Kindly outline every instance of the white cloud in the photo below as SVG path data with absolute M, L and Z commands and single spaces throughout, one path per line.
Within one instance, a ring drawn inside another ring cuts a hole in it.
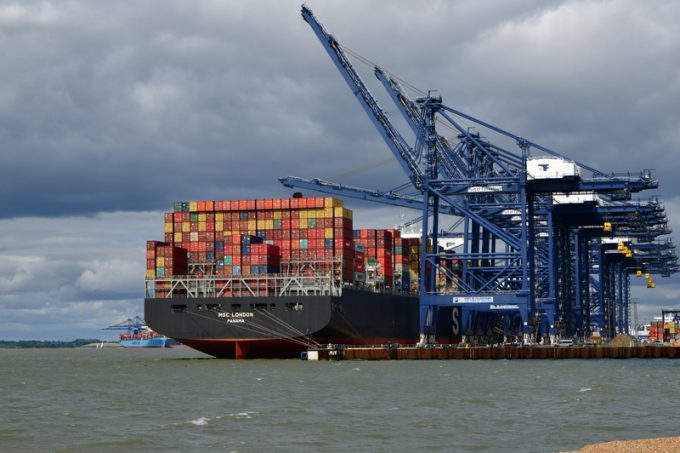
M 0 25 L 7 27 L 43 26 L 56 23 L 61 17 L 58 9 L 53 4 L 46 2 L 39 3 L 41 4 L 28 6 L 24 4 L 14 3 L 9 3 L 0 5 Z
M 0 268 L 0 338 L 42 339 L 47 338 L 74 338 L 78 336 L 106 336 L 100 329 L 130 316 L 143 314 L 143 285 L 145 262 L 145 240 L 162 238 L 163 217 L 161 212 L 118 212 L 99 214 L 91 217 L 23 218 L 0 220 L 0 248 L 3 258 Z
M 181 89 L 175 85 L 168 83 L 155 84 L 153 83 L 136 84 L 133 88 L 133 95 L 136 101 L 145 112 L 150 113 L 160 112 L 173 107 L 173 105 L 182 95 Z

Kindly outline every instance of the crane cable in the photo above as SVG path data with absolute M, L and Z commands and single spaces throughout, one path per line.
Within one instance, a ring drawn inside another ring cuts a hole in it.
M 372 68 L 379 67 L 394 80 L 396 80 L 405 87 L 409 88 L 416 93 L 422 96 L 427 96 L 428 92 L 419 88 L 402 78 L 401 78 L 394 73 L 386 69 L 377 63 L 363 56 L 357 52 L 339 43 L 338 45 L 340 49 L 360 62 Z M 436 122 L 444 127 L 449 129 L 457 134 L 460 132 L 457 129 L 448 123 L 441 120 L 437 117 Z M 466 124 L 462 119 L 459 119 L 468 129 L 470 126 Z

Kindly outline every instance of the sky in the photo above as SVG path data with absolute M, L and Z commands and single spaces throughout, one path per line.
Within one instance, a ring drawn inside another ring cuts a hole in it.
M 389 189 L 407 181 L 397 162 L 384 163 L 391 154 L 300 14 L 299 1 L 116 1 L 0 1 L 0 195 L 0 340 L 114 338 L 114 334 L 101 328 L 143 313 L 144 241 L 163 238 L 163 212 L 171 210 L 173 201 L 286 197 L 292 193 L 277 182 L 279 176 L 317 177 L 365 187 Z M 426 2 L 353 0 L 340 2 L 307 1 L 317 17 L 342 44 L 422 90 L 437 90 L 446 104 L 538 142 L 603 171 L 635 173 L 650 168 L 660 181 L 660 189 L 643 197 L 657 196 L 665 204 L 675 240 L 680 228 L 680 30 L 680 3 L 673 1 L 432 1 Z M 633 294 L 641 320 L 660 314 L 661 307 L 680 307 L 680 278 L 658 279 L 656 289 L 648 290 L 634 280 Z M 355 228 L 384 227 L 418 216 L 415 212 L 345 200 L 355 212 Z M 388 115 L 399 125 L 399 115 L 366 65 L 355 65 Z

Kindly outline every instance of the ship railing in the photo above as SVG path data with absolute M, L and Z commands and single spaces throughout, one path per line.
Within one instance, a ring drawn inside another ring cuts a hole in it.
M 342 285 L 330 273 L 326 275 L 297 275 L 263 274 L 244 276 L 195 275 L 166 277 L 145 280 L 145 298 L 175 298 L 179 297 L 194 298 L 225 297 L 292 296 L 326 295 L 337 296 L 342 295 Z
M 400 287 L 395 286 L 391 287 L 382 286 L 364 282 L 346 282 L 342 285 L 346 288 L 349 288 L 378 293 L 385 294 L 416 297 L 419 295 L 417 291 L 413 291 L 409 289 L 404 289 Z

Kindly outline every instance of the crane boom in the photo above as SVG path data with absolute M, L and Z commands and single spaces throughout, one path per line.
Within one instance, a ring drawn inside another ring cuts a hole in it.
M 406 142 L 399 132 L 395 129 L 346 56 L 333 36 L 329 34 L 317 20 L 309 8 L 302 6 L 301 12 L 304 20 L 308 23 L 364 109 L 411 181 L 417 189 L 422 189 L 422 172 L 415 158 L 415 152 Z

